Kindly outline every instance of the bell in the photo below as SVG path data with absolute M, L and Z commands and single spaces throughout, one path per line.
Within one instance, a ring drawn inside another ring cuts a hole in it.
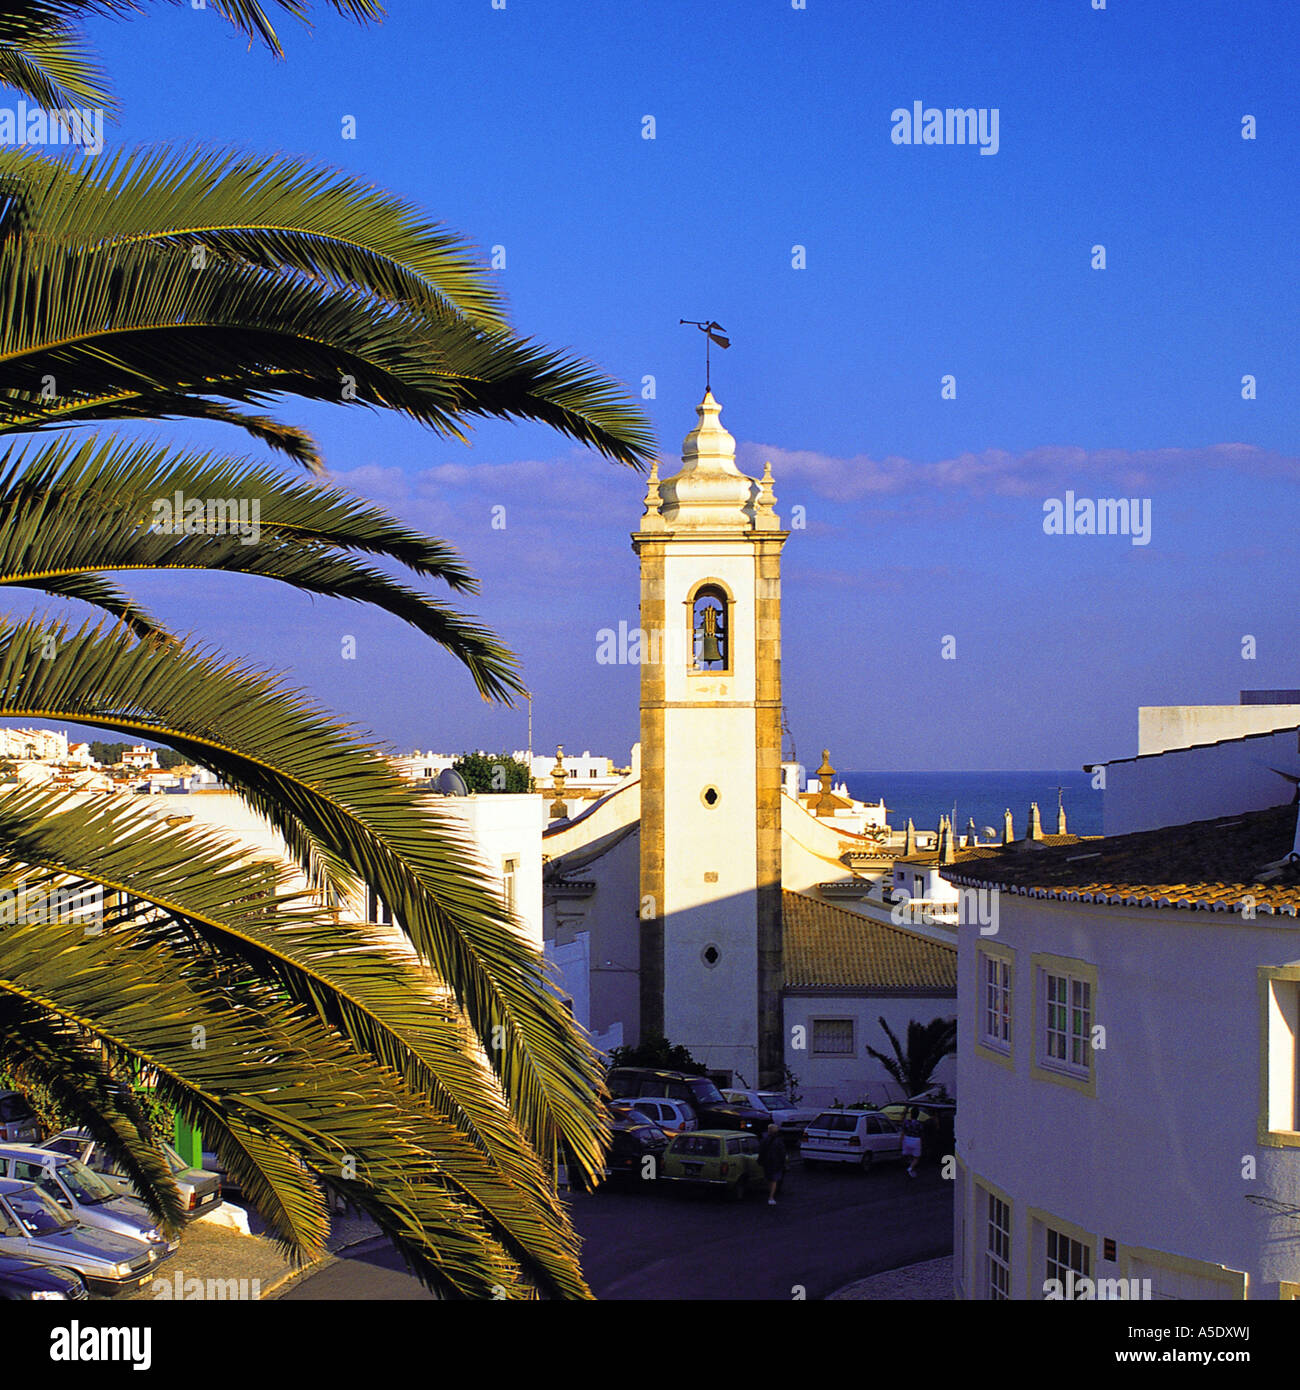
M 705 632 L 702 637 L 699 659 L 701 663 L 718 662 L 722 661 L 722 654 L 716 632 Z

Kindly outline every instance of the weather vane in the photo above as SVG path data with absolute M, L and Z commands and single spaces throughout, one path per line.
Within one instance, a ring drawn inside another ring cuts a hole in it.
M 679 325 L 697 326 L 706 336 L 706 391 L 711 390 L 710 362 L 710 346 L 715 343 L 723 349 L 730 348 L 730 339 L 723 335 L 726 331 L 715 321 L 703 322 L 680 319 Z

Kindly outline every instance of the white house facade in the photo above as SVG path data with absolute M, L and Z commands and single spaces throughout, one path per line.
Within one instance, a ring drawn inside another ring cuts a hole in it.
M 971 1299 L 1041 1299 L 1046 1297 L 1295 1298 L 1300 1289 L 1300 867 L 1285 862 L 1294 842 L 1297 809 L 1289 804 L 1068 845 L 1015 845 L 998 853 L 966 860 L 946 871 L 951 882 L 999 893 L 998 930 L 961 929 L 958 996 L 958 1094 L 954 1251 L 955 1292 Z

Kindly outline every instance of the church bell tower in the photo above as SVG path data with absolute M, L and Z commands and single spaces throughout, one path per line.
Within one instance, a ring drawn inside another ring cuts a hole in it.
M 685 1046 L 711 1069 L 731 1071 L 753 1087 L 780 1084 L 784 1053 L 782 1030 L 780 556 L 787 535 L 776 514 L 770 464 L 759 481 L 738 471 L 734 439 L 720 424 L 721 408 L 709 390 L 696 408 L 699 423 L 684 441 L 681 470 L 662 481 L 652 469 L 640 529 L 631 537 L 641 576 L 640 624 L 650 651 L 641 667 L 640 1010 L 642 1038 L 659 1034 Z

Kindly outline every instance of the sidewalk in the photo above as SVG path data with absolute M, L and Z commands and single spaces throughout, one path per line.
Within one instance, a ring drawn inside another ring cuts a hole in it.
M 828 1300 L 857 1300 L 861 1301 L 888 1300 L 919 1300 L 932 1301 L 953 1299 L 953 1258 L 949 1256 L 874 1275 L 849 1285 L 828 1296 Z
M 179 1251 L 158 1267 L 156 1277 L 134 1294 L 112 1300 L 118 1302 L 184 1298 L 188 1300 L 263 1300 L 285 1283 L 330 1261 L 336 1252 L 378 1234 L 373 1222 L 352 1212 L 333 1218 L 325 1259 L 312 1266 L 295 1265 L 280 1252 L 272 1238 L 258 1231 L 258 1224 L 253 1217 L 254 1234 L 245 1235 L 227 1226 L 201 1219 L 185 1227 Z

